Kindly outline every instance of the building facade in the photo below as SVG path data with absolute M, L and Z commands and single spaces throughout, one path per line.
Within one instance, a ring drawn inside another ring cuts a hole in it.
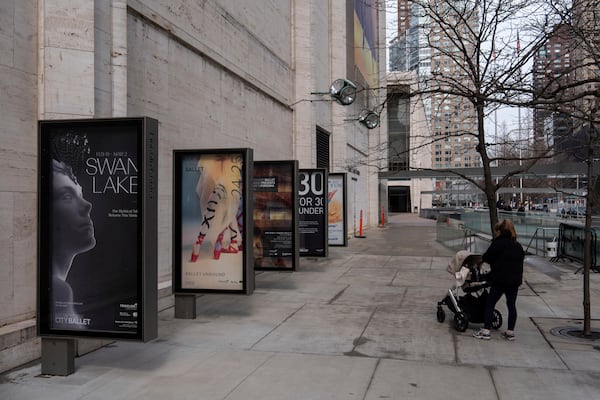
M 430 10 L 436 10 L 436 22 L 443 16 L 445 22 L 455 27 L 451 30 L 432 22 L 428 34 L 429 42 L 431 49 L 431 85 L 441 88 L 441 92 L 435 93 L 431 96 L 431 122 L 433 139 L 432 164 L 434 169 L 447 168 L 477 167 L 481 165 L 480 158 L 476 150 L 476 142 L 473 134 L 477 131 L 476 114 L 472 103 L 465 98 L 445 93 L 455 91 L 453 85 L 463 86 L 467 87 L 472 80 L 464 74 L 468 67 L 458 61 L 465 59 L 462 52 L 471 53 L 473 44 L 469 39 L 469 32 L 478 30 L 479 23 L 476 4 L 461 0 L 462 7 L 455 6 L 443 1 L 432 0 Z M 457 42 L 469 47 L 463 49 L 459 48 Z
M 539 95 L 552 92 L 559 86 L 568 86 L 571 81 L 572 59 L 571 51 L 574 43 L 571 29 L 565 25 L 557 25 L 548 35 L 545 45 L 538 50 L 534 57 L 533 76 L 534 88 Z M 534 146 L 537 150 L 542 152 L 556 145 L 556 153 L 566 150 L 561 148 L 565 143 L 565 139 L 573 134 L 573 122 L 570 115 L 573 111 L 564 109 L 563 113 L 559 110 L 552 111 L 543 109 L 533 109 Z
M 0 131 L 0 161 L 4 172 L 0 182 L 2 224 L 0 244 L 5 260 L 0 267 L 0 372 L 39 357 L 40 343 L 35 330 L 37 241 L 37 120 L 147 116 L 159 120 L 158 265 L 159 311 L 172 306 L 171 270 L 172 266 L 172 161 L 174 149 L 253 148 L 255 160 L 298 160 L 300 168 L 327 167 L 330 172 L 347 172 L 353 184 L 348 186 L 348 220 L 353 220 L 353 210 L 361 210 L 366 227 L 377 225 L 380 205 L 377 170 L 382 161 L 371 152 L 384 139 L 383 128 L 368 130 L 356 120 L 362 109 L 374 109 L 385 95 L 380 88 L 385 87 L 385 14 L 368 1 L 254 1 L 251 5 L 232 0 L 193 1 L 189 0 L 110 0 L 99 2 L 74 2 L 70 0 L 6 0 L 0 8 L 0 102 L 4 123 Z M 351 79 L 359 87 L 355 104 L 345 107 L 333 102 L 325 93 L 336 78 Z M 95 341 L 78 341 L 79 354 L 102 343 Z
M 414 95 L 418 87 L 416 72 L 389 72 L 388 77 L 388 99 L 387 103 L 388 137 L 388 144 L 387 148 L 388 156 L 388 176 L 393 176 L 396 171 L 400 177 L 402 171 L 431 169 L 431 160 L 430 131 L 421 95 Z M 390 178 L 386 178 L 388 206 L 390 212 L 413 212 L 426 208 L 432 208 L 432 194 L 433 182 L 431 178 Z
M 434 1 L 411 3 L 399 0 L 398 5 L 398 37 L 391 42 L 390 57 L 390 71 L 416 71 L 419 87 L 424 92 L 430 90 L 436 92 L 423 96 L 422 102 L 429 129 L 429 141 L 432 169 L 447 169 L 477 167 L 481 165 L 481 159 L 476 150 L 476 141 L 473 134 L 477 132 L 476 115 L 472 104 L 464 98 L 446 94 L 445 82 L 461 79 L 463 69 L 455 60 L 465 59 L 459 53 L 465 49 L 458 49 L 455 44 L 459 42 L 469 43 L 459 37 L 450 37 L 451 34 L 460 35 L 462 31 L 478 30 L 478 14 L 465 12 L 461 15 L 456 14 L 461 7 L 451 8 L 447 3 Z M 439 179 L 433 184 L 439 193 L 451 192 L 455 183 L 451 180 Z M 450 30 L 435 24 L 443 16 L 443 20 L 454 21 L 455 29 Z M 465 9 L 475 6 L 464 1 Z M 444 204 L 443 194 L 438 203 Z M 435 17 L 430 17 L 430 13 L 435 13 Z M 464 15 L 470 15 L 466 20 Z

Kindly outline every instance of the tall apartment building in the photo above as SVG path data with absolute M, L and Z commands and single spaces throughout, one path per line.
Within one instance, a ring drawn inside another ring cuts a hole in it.
M 534 109 L 534 130 L 535 144 L 538 149 L 551 149 L 554 154 L 553 162 L 580 162 L 589 160 L 590 135 L 598 135 L 590 126 L 590 121 L 598 119 L 598 111 L 599 101 L 597 93 L 600 83 L 600 70 L 598 60 L 598 39 L 599 32 L 597 16 L 599 8 L 598 3 L 585 0 L 578 0 L 573 3 L 573 17 L 570 22 L 554 26 L 547 34 L 547 41 L 544 47 L 540 48 L 535 56 L 533 69 L 534 87 L 538 94 L 549 93 L 556 98 L 555 110 Z M 594 213 L 598 212 L 598 199 L 600 199 L 600 181 L 596 179 L 583 179 L 577 178 L 562 179 L 561 187 L 580 188 L 595 195 Z M 583 204 L 580 196 L 570 199 L 571 204 Z M 587 182 L 595 182 L 595 188 L 586 187 Z M 600 153 L 600 145 L 596 144 L 595 157 Z M 565 99 L 573 99 L 568 102 L 560 103 Z
M 427 29 L 423 28 L 427 26 L 429 19 L 427 15 L 420 4 L 406 0 L 398 0 L 398 17 L 397 36 L 393 40 L 390 46 L 390 71 L 416 71 L 420 75 L 427 75 L 429 72 L 430 60 L 431 56 L 428 44 Z
M 580 86 L 575 90 L 595 93 L 580 98 L 576 108 L 583 111 L 579 115 L 574 127 L 577 142 L 593 146 L 592 151 L 593 157 L 598 158 L 600 154 L 600 140 L 597 126 L 593 130 L 589 121 L 593 120 L 597 121 L 600 116 L 600 99 L 598 92 L 600 85 L 600 64 L 597 59 L 600 52 L 600 45 L 598 41 L 600 34 L 600 27 L 597 16 L 600 11 L 600 5 L 596 2 L 588 0 L 575 0 L 573 6 L 575 13 L 573 20 L 578 31 L 583 35 L 577 39 L 587 39 L 584 46 L 577 46 L 573 54 L 574 62 L 577 66 L 585 65 L 585 68 L 577 68 L 574 79 L 578 81 L 586 81 L 585 86 Z M 591 185 L 595 180 L 595 186 L 587 188 L 594 198 L 592 204 L 593 214 L 600 213 L 600 179 L 587 178 Z M 581 154 L 575 154 L 576 158 L 590 162 L 587 146 Z M 593 135 L 594 140 L 590 141 L 588 135 Z
M 431 146 L 426 145 L 429 141 L 429 130 L 421 95 L 413 95 L 417 88 L 416 72 L 390 72 L 387 79 L 388 85 L 387 91 L 388 95 L 387 107 L 388 123 L 388 172 L 389 178 L 387 182 L 389 212 L 409 212 L 432 207 L 432 179 L 424 177 L 405 179 L 394 179 L 394 173 L 413 168 L 431 169 Z
M 398 0 L 398 20 L 397 35 L 392 40 L 389 45 L 390 53 L 389 67 L 390 71 L 416 71 L 419 76 L 428 76 L 430 72 L 431 58 L 431 50 L 428 44 L 428 30 L 423 28 L 427 26 L 429 18 L 419 4 L 405 0 Z
M 572 25 L 562 24 L 556 26 L 548 33 L 545 45 L 538 50 L 534 58 L 533 75 L 534 87 L 538 94 L 558 92 L 553 94 L 557 101 L 554 110 L 534 109 L 534 139 L 538 149 L 552 148 L 555 154 L 559 155 L 561 159 L 580 160 L 585 158 L 585 135 L 582 130 L 590 116 L 596 100 L 594 96 L 579 96 L 584 91 L 592 91 L 598 88 L 597 78 L 600 74 L 598 63 L 594 61 L 595 53 L 593 47 L 595 42 L 584 39 L 594 35 L 593 19 L 591 14 L 585 2 L 578 2 Z M 561 99 L 578 98 L 570 103 L 561 104 Z M 575 84 L 584 81 L 587 83 L 580 85 Z
M 534 57 L 533 74 L 534 89 L 539 95 L 555 90 L 560 85 L 565 85 L 572 81 L 571 71 L 573 65 L 572 48 L 573 40 L 571 27 L 561 24 L 554 27 L 548 35 L 546 44 L 538 50 Z M 534 146 L 536 150 L 543 151 L 554 146 L 556 153 L 564 152 L 568 137 L 573 134 L 573 123 L 570 110 L 563 108 L 563 111 L 537 108 L 533 110 Z
M 398 28 L 397 37 L 390 42 L 390 71 L 416 71 L 419 89 L 426 89 L 434 85 L 439 85 L 436 76 L 451 76 L 460 78 L 461 69 L 450 55 L 459 51 L 439 26 L 434 23 L 435 19 L 428 14 L 429 10 L 435 10 L 446 19 L 453 19 L 458 26 L 461 20 L 450 8 L 440 13 L 440 9 L 449 6 L 443 1 L 431 0 L 427 7 L 404 0 L 398 0 Z M 422 101 L 428 126 L 431 160 L 431 169 L 448 169 L 476 167 L 481 165 L 480 157 L 476 150 L 477 143 L 472 135 L 477 129 L 475 111 L 470 103 L 463 98 L 441 94 L 424 95 Z M 448 202 L 456 182 L 452 179 L 436 179 L 433 184 L 436 192 L 441 193 L 439 200 L 442 204 Z M 478 13 L 472 13 L 467 22 L 472 29 L 478 29 Z M 469 30 L 457 29 L 459 35 Z M 394 157 L 390 153 L 390 161 Z
M 578 37 L 574 38 L 579 43 L 573 51 L 573 62 L 576 67 L 573 79 L 576 81 L 586 81 L 586 84 L 578 86 L 575 90 L 580 93 L 584 91 L 591 92 L 598 89 L 600 85 L 600 64 L 598 61 L 598 54 L 600 50 L 600 45 L 597 40 L 600 33 L 600 28 L 597 17 L 600 12 L 600 6 L 598 2 L 587 0 L 575 0 L 573 7 L 574 11 L 573 20 L 574 30 Z M 585 115 L 590 113 L 594 109 L 598 110 L 598 96 L 594 94 L 585 96 L 579 100 L 576 109 L 583 109 L 583 115 L 577 115 L 578 118 L 586 119 Z M 589 40 L 591 38 L 596 40 Z
M 452 45 L 450 40 L 427 14 L 427 10 L 405 0 L 398 0 L 398 37 L 391 42 L 390 57 L 390 71 L 417 71 L 418 79 L 422 88 L 427 87 L 438 73 L 444 76 L 460 76 L 460 68 L 451 57 L 451 53 L 459 50 Z M 457 97 L 440 94 L 433 94 L 423 99 L 426 115 L 429 121 L 432 143 L 432 168 L 439 169 L 473 167 L 480 165 L 480 159 L 475 150 L 475 144 L 469 134 L 476 131 L 475 113 L 469 102 Z M 467 22 L 477 30 L 478 23 L 477 18 L 473 17 Z M 444 3 L 434 4 L 436 0 L 432 0 L 431 7 L 444 7 Z M 459 19 L 448 9 L 447 18 Z

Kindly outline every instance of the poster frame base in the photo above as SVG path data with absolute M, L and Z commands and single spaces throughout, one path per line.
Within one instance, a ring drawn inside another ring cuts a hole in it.
M 174 317 L 178 319 L 196 319 L 196 301 L 198 296 L 195 294 L 181 294 L 175 293 L 175 306 Z
M 41 337 L 41 375 L 48 375 L 65 376 L 73 374 L 75 370 L 75 365 L 74 361 L 75 357 L 75 339 L 71 338 L 51 338 Z

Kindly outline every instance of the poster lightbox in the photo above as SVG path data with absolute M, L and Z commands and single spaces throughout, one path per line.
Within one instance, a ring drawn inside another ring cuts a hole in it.
M 253 235 L 254 257 L 254 270 L 271 270 L 292 271 L 296 270 L 299 256 L 298 229 L 298 185 L 298 160 L 288 161 L 254 161 L 253 195 L 254 201 L 254 231 Z
M 173 152 L 174 171 L 173 200 L 173 287 L 175 293 L 230 293 L 251 294 L 254 289 L 253 250 L 252 240 L 253 222 L 252 190 L 253 150 L 246 148 L 233 149 L 179 150 Z
M 40 336 L 90 337 L 147 341 L 157 337 L 157 197 L 158 121 L 144 117 L 134 118 L 67 120 L 43 120 L 38 123 L 39 154 L 38 205 L 38 290 L 37 329 Z
M 328 232 L 327 223 L 327 190 L 328 174 L 326 169 L 320 168 L 315 169 L 299 169 L 298 189 L 299 215 L 300 256 L 326 257 L 328 254 L 328 241 L 327 236 Z
M 328 206 L 328 242 L 329 246 L 347 246 L 347 202 L 346 173 L 330 173 L 328 176 L 328 194 L 327 198 Z

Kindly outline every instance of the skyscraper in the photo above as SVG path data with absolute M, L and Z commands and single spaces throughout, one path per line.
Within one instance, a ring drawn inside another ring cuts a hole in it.
M 562 24 L 554 27 L 548 34 L 547 40 L 544 46 L 540 47 L 534 57 L 533 76 L 534 90 L 538 96 L 547 95 L 572 81 L 571 73 L 573 62 L 571 53 L 573 41 L 572 31 L 569 26 Z M 563 111 L 538 108 L 533 111 L 534 127 L 534 146 L 537 151 L 544 151 L 556 144 L 556 151 L 562 151 L 567 139 L 573 132 L 573 122 L 569 112 L 563 107 Z M 563 91 L 563 95 L 569 94 Z
M 417 71 L 420 89 L 434 92 L 424 98 L 425 113 L 429 122 L 432 151 L 432 168 L 437 169 L 471 167 L 480 166 L 480 160 L 472 134 L 476 132 L 476 120 L 474 110 L 468 99 L 442 93 L 448 90 L 447 83 L 450 76 L 462 85 L 468 85 L 468 79 L 464 77 L 462 65 L 456 61 L 465 58 L 459 55 L 466 50 L 457 48 L 457 42 L 463 43 L 467 46 L 473 42 L 468 36 L 478 29 L 478 15 L 472 4 L 466 0 L 460 0 L 463 7 L 449 7 L 450 3 L 445 0 L 431 0 L 427 3 L 420 4 L 403 0 L 398 0 L 398 36 L 391 42 L 390 57 L 390 71 Z M 441 19 L 453 21 L 456 28 L 451 30 L 445 29 L 435 22 Z

